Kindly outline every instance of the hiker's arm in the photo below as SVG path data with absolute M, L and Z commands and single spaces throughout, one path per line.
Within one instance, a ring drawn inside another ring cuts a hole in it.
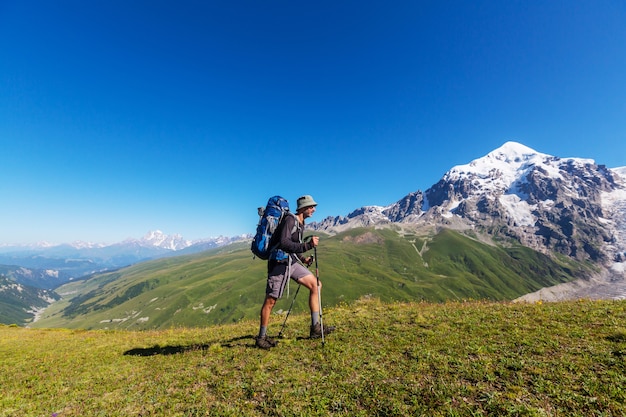
M 291 232 L 295 224 L 296 219 L 292 215 L 286 219 L 281 231 L 280 240 L 280 248 L 284 251 L 290 253 L 295 253 L 297 254 L 305 252 L 313 248 L 314 244 L 312 240 L 304 243 L 297 242 L 292 240 L 292 236 Z
M 306 265 L 308 268 L 313 263 L 314 259 L 313 255 L 309 256 L 305 256 L 301 253 L 297 255 L 302 263 Z M 309 240 L 310 244 L 312 247 L 316 247 L 319 243 L 319 237 L 317 236 L 311 236 L 311 239 Z
M 319 244 L 319 237 L 317 236 L 311 236 L 307 243 L 309 247 L 307 250 L 313 249 L 315 247 Z M 298 254 L 300 260 L 305 264 L 310 265 L 312 262 L 313 257 L 311 256 L 305 256 L 301 253 Z

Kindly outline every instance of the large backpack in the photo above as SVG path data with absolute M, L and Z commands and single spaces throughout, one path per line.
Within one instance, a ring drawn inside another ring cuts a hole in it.
M 269 259 L 274 249 L 276 249 L 272 244 L 272 236 L 277 231 L 282 220 L 289 212 L 289 204 L 287 200 L 280 196 L 274 196 L 269 199 L 265 208 L 260 207 L 258 210 L 260 218 L 257 226 L 256 233 L 251 245 L 251 250 L 255 256 L 263 260 Z M 284 253 L 276 253 L 273 257 L 279 260 L 287 257 Z M 282 252 L 280 249 L 276 251 Z

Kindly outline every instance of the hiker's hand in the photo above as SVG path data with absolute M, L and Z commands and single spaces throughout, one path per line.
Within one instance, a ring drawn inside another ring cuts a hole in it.
M 317 236 L 312 236 L 311 239 L 312 247 L 314 247 L 318 246 L 319 242 L 319 237 Z
M 306 258 L 305 263 L 307 267 L 310 267 L 312 264 L 314 260 L 314 256 L 310 256 Z

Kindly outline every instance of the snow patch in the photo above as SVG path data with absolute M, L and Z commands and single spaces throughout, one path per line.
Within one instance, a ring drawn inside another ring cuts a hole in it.
M 613 168 L 610 170 L 616 173 L 625 179 L 626 179 L 626 166 L 622 167 Z
M 518 226 L 532 226 L 535 224 L 536 220 L 532 213 L 533 206 L 529 205 L 526 201 L 522 200 L 517 194 L 506 194 L 499 197 L 500 202 L 507 210 L 509 214 L 516 224 Z
M 622 253 L 626 252 L 626 186 L 624 187 L 615 189 L 611 192 L 604 192 L 601 194 L 602 208 L 605 216 L 604 221 L 608 228 L 612 229 L 615 239 L 613 243 L 609 245 L 614 253 Z

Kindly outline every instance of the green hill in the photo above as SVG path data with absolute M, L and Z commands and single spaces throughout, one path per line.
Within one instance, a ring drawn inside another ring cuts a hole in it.
M 306 338 L 309 318 L 306 313 L 292 315 L 280 344 L 268 352 L 253 347 L 257 320 L 198 328 L 178 328 L 137 332 L 123 331 L 40 329 L 0 326 L 0 417 L 51 416 L 61 417 L 88 416 L 128 417 L 141 416 L 284 416 L 525 416 L 614 417 L 626 415 L 626 301 L 581 301 L 558 303 L 457 302 L 439 303 L 385 303 L 369 298 L 325 310 L 324 321 L 339 327 L 324 343 Z M 271 332 L 276 334 L 279 323 L 274 323 Z
M 50 301 L 60 298 L 54 291 L 37 288 L 26 285 L 20 284 L 4 276 L 0 275 L 0 323 L 7 324 L 25 324 L 32 320 L 33 311 L 42 309 L 49 305 Z
M 332 306 L 369 296 L 385 301 L 434 301 L 477 299 L 486 300 L 510 300 L 543 287 L 569 281 L 588 272 L 584 266 L 566 259 L 558 260 L 520 246 L 506 247 L 486 244 L 454 231 L 444 229 L 435 235 L 421 236 L 401 233 L 391 229 L 355 229 L 331 237 L 323 235 L 318 252 L 319 275 L 324 284 L 323 306 Z M 266 275 L 266 262 L 252 258 L 248 244 L 240 243 L 199 254 L 162 259 L 143 263 L 62 286 L 56 291 L 65 298 L 50 307 L 33 327 L 56 327 L 98 329 L 131 329 L 135 330 L 231 323 L 258 316 L 264 294 Z M 275 312 L 288 309 L 296 285 L 292 281 L 291 294 L 279 302 Z M 294 311 L 306 311 L 307 297 L 303 295 L 297 299 Z

